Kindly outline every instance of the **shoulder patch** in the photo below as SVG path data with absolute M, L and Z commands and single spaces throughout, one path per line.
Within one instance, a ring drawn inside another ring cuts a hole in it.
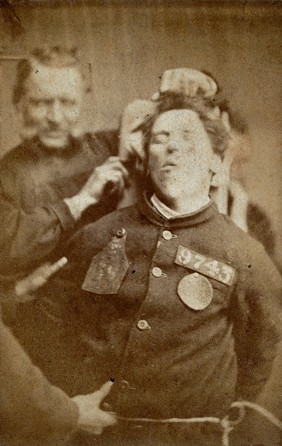
M 86 274 L 82 287 L 83 290 L 97 294 L 116 294 L 120 287 L 129 267 L 129 263 L 125 251 L 125 247 L 126 231 L 123 229 L 119 229 L 116 235 L 112 237 L 111 241 L 96 255 L 92 259 L 90 266 Z

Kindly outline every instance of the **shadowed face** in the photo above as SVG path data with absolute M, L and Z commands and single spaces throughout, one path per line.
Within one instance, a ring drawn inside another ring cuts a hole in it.
M 67 147 L 71 136 L 75 135 L 78 126 L 81 110 L 83 95 L 83 84 L 81 76 L 78 70 L 73 67 L 65 67 L 61 68 L 53 67 L 48 67 L 37 64 L 29 77 L 25 83 L 25 93 L 19 104 L 19 109 L 22 115 L 22 119 L 24 127 L 24 132 L 29 136 L 37 136 L 43 145 L 49 148 L 60 149 Z
M 210 185 L 212 167 L 216 159 L 209 137 L 197 113 L 192 110 L 185 109 L 181 110 L 173 110 L 165 112 L 157 118 L 152 128 L 151 138 L 149 146 L 149 156 L 148 163 L 149 171 L 156 193 L 163 199 L 169 200 L 179 197 L 184 194 L 187 196 L 193 196 L 199 192 L 208 189 Z

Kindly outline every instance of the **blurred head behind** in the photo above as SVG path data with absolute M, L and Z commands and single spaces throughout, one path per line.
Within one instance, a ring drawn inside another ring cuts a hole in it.
M 13 94 L 13 101 L 19 114 L 22 128 L 21 132 L 23 139 L 38 138 L 42 145 L 49 149 L 62 150 L 69 147 L 71 138 L 79 136 L 81 132 L 80 123 L 83 95 L 83 80 L 76 48 L 69 49 L 62 46 L 43 46 L 35 49 L 29 58 L 19 62 L 17 70 L 17 76 Z
M 220 111 L 211 98 L 204 98 L 201 94 L 192 97 L 179 93 L 166 92 L 160 95 L 155 114 L 149 119 L 143 129 L 144 138 L 147 157 L 147 169 L 155 194 L 167 205 L 176 210 L 177 204 L 187 201 L 202 202 L 208 197 L 213 174 L 220 168 L 221 161 L 228 144 L 228 134 L 221 119 Z

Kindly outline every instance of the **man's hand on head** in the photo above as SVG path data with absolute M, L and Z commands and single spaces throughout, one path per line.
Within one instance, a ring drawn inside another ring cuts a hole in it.
M 205 97 L 211 97 L 216 93 L 218 89 L 216 81 L 214 79 L 202 72 L 194 69 L 188 68 L 177 68 L 171 69 L 165 71 L 162 75 L 161 81 L 159 89 L 159 93 L 155 94 L 152 99 L 156 101 L 161 93 L 170 92 L 174 92 L 183 93 L 191 97 L 193 97 L 200 92 Z
M 124 161 L 130 161 L 135 158 L 135 168 L 139 171 L 143 167 L 145 156 L 143 140 L 142 126 L 155 112 L 157 104 L 150 100 L 136 100 L 126 106 L 123 112 L 121 120 L 120 135 L 119 157 Z
M 104 384 L 99 390 L 91 394 L 83 395 L 79 395 L 71 399 L 78 405 L 79 412 L 78 429 L 85 431 L 91 434 L 100 435 L 105 428 L 114 425 L 117 421 L 115 415 L 112 413 L 101 410 L 99 406 L 110 391 L 113 383 L 109 381 Z
M 212 96 L 216 93 L 218 88 L 215 80 L 200 71 L 188 68 L 167 69 L 162 75 L 159 92 L 153 95 L 151 100 L 136 100 L 126 106 L 122 115 L 120 133 L 120 142 L 119 155 L 122 160 L 127 160 L 133 156 L 135 157 L 135 168 L 142 173 L 145 156 L 143 140 L 143 136 L 141 128 L 144 123 L 155 113 L 157 105 L 157 101 L 162 93 L 169 92 L 174 92 L 183 93 L 189 96 L 194 96 L 201 91 L 202 95 L 206 97 Z
M 100 202 L 106 194 L 108 195 L 114 193 L 121 195 L 126 185 L 128 178 L 128 172 L 118 157 L 111 156 L 102 165 L 96 168 L 78 194 L 71 198 L 66 198 L 64 201 L 69 208 L 75 220 L 79 219 L 83 212 L 90 206 Z

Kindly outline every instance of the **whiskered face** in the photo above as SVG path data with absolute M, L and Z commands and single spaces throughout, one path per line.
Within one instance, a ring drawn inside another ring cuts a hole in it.
M 217 157 L 213 151 L 209 137 L 198 115 L 195 111 L 187 109 L 178 109 L 165 112 L 159 116 L 153 124 L 149 146 L 148 161 L 149 172 L 156 192 L 164 199 L 170 200 L 178 197 L 184 194 L 188 195 L 193 195 L 204 188 L 209 189 L 211 178 L 211 172 Z
M 79 124 L 83 97 L 83 83 L 82 78 L 78 70 L 74 67 L 49 67 L 38 64 L 25 82 L 25 93 L 22 98 L 19 105 L 19 110 L 22 116 L 24 130 L 28 136 L 37 136 L 43 145 L 49 148 L 59 149 L 63 149 L 68 146 L 70 138 L 75 135 Z

